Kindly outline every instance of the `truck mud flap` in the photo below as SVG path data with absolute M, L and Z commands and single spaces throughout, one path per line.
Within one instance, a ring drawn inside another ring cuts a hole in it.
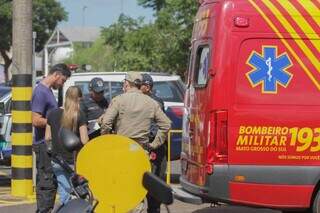
M 172 187 L 173 193 L 174 198 L 183 202 L 188 203 L 199 205 L 204 203 L 203 202 L 201 198 L 195 195 L 191 194 L 183 189 L 181 186 L 174 186 Z

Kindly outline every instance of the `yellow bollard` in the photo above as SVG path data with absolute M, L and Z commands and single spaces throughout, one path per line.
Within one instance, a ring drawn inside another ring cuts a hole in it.
M 171 155 L 170 157 L 171 149 L 171 134 L 180 133 L 182 133 L 182 130 L 169 130 L 168 135 L 168 141 L 167 139 L 168 145 L 168 152 L 167 167 L 167 171 L 166 182 L 167 184 L 171 184 Z
M 11 193 L 14 196 L 18 196 L 27 197 L 33 195 L 32 168 L 32 125 L 30 103 L 32 91 L 32 75 L 26 74 L 19 74 L 17 75 L 13 75 L 13 83 L 14 87 L 12 89 L 12 135 L 11 139 L 12 143 L 12 157 L 11 155 L 12 163 L 12 170 Z
M 168 148 L 167 163 L 167 173 L 166 180 L 167 184 L 170 184 L 171 182 L 170 178 L 172 177 L 170 177 L 171 173 L 171 160 L 170 156 L 171 150 L 171 129 L 168 133 L 168 141 L 167 139 L 168 144 Z

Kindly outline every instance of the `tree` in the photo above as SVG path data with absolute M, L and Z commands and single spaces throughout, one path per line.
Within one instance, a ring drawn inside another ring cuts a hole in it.
M 7 51 L 9 51 L 12 43 L 12 9 L 11 11 L 12 5 L 11 0 L 0 0 L 0 22 L 2 26 L 1 25 L 0 32 L 0 53 L 5 63 L 4 68 L 5 66 L 6 81 L 7 79 L 7 72 L 10 65 L 12 61 L 12 59 L 8 56 Z
M 138 4 L 143 6 L 144 7 L 150 7 L 154 10 L 156 11 L 160 11 L 164 6 L 165 8 L 166 0 L 138 0 Z
M 189 48 L 191 44 L 191 39 L 194 20 L 198 7 L 198 3 L 194 0 L 166 0 L 166 6 L 162 10 L 157 13 L 157 18 L 155 24 L 159 32 L 160 41 L 163 47 L 162 59 L 162 63 L 166 69 L 170 72 L 175 72 L 183 76 L 187 68 L 189 51 Z
M 194 17 L 196 13 L 198 4 L 195 0 L 139 0 L 140 4 L 146 7 L 153 7 L 156 11 L 154 23 L 145 24 L 141 18 L 136 20 L 126 16 L 121 15 L 116 23 L 103 29 L 102 35 L 105 40 L 106 44 L 111 46 L 114 50 L 114 59 L 117 65 L 117 69 L 126 70 L 138 70 L 157 71 L 173 73 L 177 73 L 183 76 L 187 68 L 187 64 Z
M 89 64 L 91 65 L 94 71 L 111 71 L 113 70 L 112 49 L 110 46 L 104 45 L 104 40 L 98 38 L 90 48 L 87 48 L 83 47 L 80 43 L 79 45 L 75 44 L 74 47 L 74 51 L 72 55 L 69 59 L 65 60 L 65 63 L 70 64 L 79 64 L 77 65 Z
M 60 21 L 67 20 L 67 14 L 61 4 L 55 0 L 33 0 L 33 31 L 37 32 L 36 51 L 42 50 L 43 46 L 57 25 Z M 12 61 L 12 60 L 8 53 L 9 53 L 12 43 L 12 0 L 0 0 L 0 21 L 1 25 L 0 32 L 0 53 L 3 58 L 5 62 L 5 68 L 6 82 L 8 79 L 8 69 Z
M 116 23 L 108 27 L 103 29 L 102 34 L 106 44 L 113 48 L 113 58 L 112 58 L 115 70 L 120 70 L 124 71 L 133 70 L 150 70 L 156 66 L 152 66 L 155 56 L 156 51 L 153 51 L 156 46 L 154 41 L 156 41 L 156 30 L 152 24 L 144 25 L 142 18 L 138 19 L 134 19 L 126 16 L 122 14 Z

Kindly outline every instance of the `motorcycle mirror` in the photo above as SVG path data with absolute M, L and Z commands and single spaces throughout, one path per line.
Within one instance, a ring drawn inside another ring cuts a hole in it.
M 70 130 L 65 128 L 61 128 L 59 135 L 62 143 L 67 150 L 71 152 L 76 151 L 74 150 L 79 150 L 82 146 L 82 144 L 78 136 L 75 134 Z

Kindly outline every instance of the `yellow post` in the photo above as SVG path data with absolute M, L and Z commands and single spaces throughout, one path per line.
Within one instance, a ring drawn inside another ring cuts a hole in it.
M 167 139 L 168 144 L 168 148 L 167 163 L 167 173 L 166 180 L 167 184 L 170 184 L 171 182 L 171 156 L 170 157 L 171 153 L 171 129 L 168 133 L 168 141 Z
M 11 194 L 14 196 L 21 196 L 25 197 L 29 196 L 33 194 L 32 169 L 32 126 L 31 119 L 30 102 L 32 89 L 31 84 L 31 75 L 13 75 L 13 81 L 15 85 L 12 89 L 12 138 L 12 165 L 12 169 Z M 30 86 L 28 87 L 24 81 L 28 79 L 25 78 L 30 78 Z M 21 85 L 25 85 L 25 87 L 21 87 Z M 22 88 L 24 92 L 20 92 Z
M 168 141 L 167 139 L 168 145 L 168 151 L 167 168 L 167 173 L 166 180 L 167 184 L 171 184 L 171 134 L 178 133 L 182 133 L 182 130 L 170 130 L 168 133 Z
M 12 81 L 13 85 L 12 90 L 12 152 L 12 170 L 11 193 L 14 196 L 20 196 L 27 197 L 33 194 L 32 169 L 32 132 L 31 111 L 30 102 L 32 94 L 32 0 L 13 0 L 13 44 Z

